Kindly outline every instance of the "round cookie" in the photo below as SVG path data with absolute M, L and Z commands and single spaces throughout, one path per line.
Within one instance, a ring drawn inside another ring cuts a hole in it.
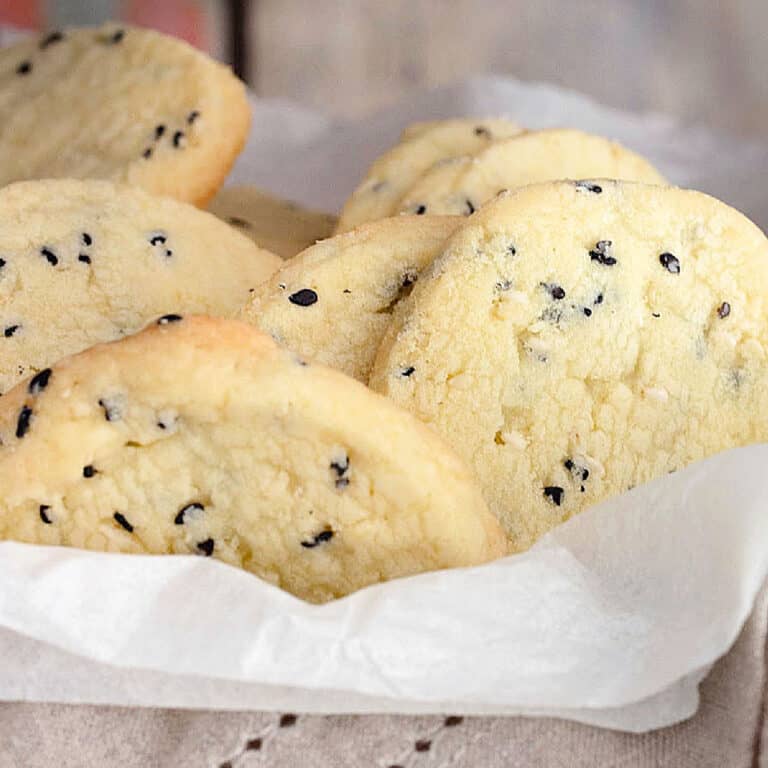
M 513 138 L 493 142 L 473 156 L 457 157 L 437 164 L 424 174 L 405 194 L 399 206 L 399 212 L 441 215 L 469 215 L 502 190 L 555 179 L 609 178 L 665 185 L 665 179 L 643 158 L 620 145 L 601 137 L 570 129 L 554 129 L 531 132 Z
M 402 216 L 369 223 L 319 243 L 292 259 L 254 291 L 251 301 L 244 308 L 240 317 L 268 332 L 281 343 L 307 357 L 336 368 L 366 383 L 377 350 L 396 306 L 408 294 L 419 275 L 443 249 L 446 240 L 463 220 L 458 217 L 430 217 Z
M 322 602 L 379 581 L 429 570 L 482 563 L 505 553 L 506 539 L 465 466 L 430 429 L 362 385 L 331 369 L 305 363 L 250 326 L 224 319 L 165 316 L 140 334 L 72 356 L 23 383 L 0 400 L 0 538 L 128 553 L 209 555 L 245 569 L 309 601 Z
M 44 369 L 63 356 L 135 331 L 158 315 L 173 312 L 191 312 L 233 316 L 246 301 L 250 292 L 282 263 L 278 256 L 263 250 L 215 216 L 169 198 L 156 198 L 136 188 L 95 180 L 52 180 L 14 183 L 0 190 L 0 394 L 24 377 Z
M 69 29 L 26 40 L 0 50 L 0 186 L 19 180 L 47 178 L 98 178 L 130 183 L 148 190 L 202 206 L 219 188 L 246 139 L 250 120 L 250 111 L 243 84 L 225 67 L 180 40 L 148 30 L 110 24 L 96 28 Z
M 437 162 L 445 159 L 476 152 L 488 145 L 493 139 L 519 134 L 522 129 L 510 121 L 501 119 L 485 120 L 456 119 L 428 123 L 426 127 L 417 125 L 416 132 L 377 159 L 369 169 L 364 179 L 344 205 L 337 228 L 337 232 L 345 232 L 363 223 L 391 216 L 397 212 L 401 198 L 420 176 Z
M 240 186 L 221 189 L 208 206 L 208 210 L 238 229 L 258 245 L 286 259 L 291 258 L 316 242 L 331 236 L 337 221 L 336 216 L 307 209 L 295 203 L 273 197 L 255 187 Z
M 441 433 L 472 464 L 490 507 L 508 531 L 513 550 L 524 550 L 549 529 L 587 506 L 719 451 L 768 439 L 768 242 L 759 229 L 735 210 L 701 193 L 634 183 L 597 180 L 533 185 L 503 195 L 465 222 L 397 313 L 379 351 L 370 383 Z

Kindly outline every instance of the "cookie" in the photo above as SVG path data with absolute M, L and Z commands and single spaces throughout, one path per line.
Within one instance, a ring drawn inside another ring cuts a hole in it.
M 249 571 L 309 601 L 322 602 L 382 580 L 434 569 L 480 563 L 505 553 L 505 538 L 464 465 L 429 428 L 352 379 L 325 367 L 307 364 L 250 326 L 230 320 L 165 316 L 140 334 L 75 355 L 23 382 L 0 400 L 0 538 L 115 552 L 211 556 Z
M 110 24 L 96 28 L 81 28 L 49 33 L 0 49 L 0 186 L 19 180 L 50 178 L 97 178 L 129 183 L 150 191 L 202 206 L 219 188 L 245 142 L 250 122 L 250 111 L 243 84 L 225 67 L 180 40 L 148 30 Z
M 643 158 L 620 145 L 601 137 L 569 129 L 534 131 L 514 138 L 492 142 L 474 156 L 454 158 L 436 165 L 424 174 L 405 194 L 399 206 L 399 212 L 444 215 L 469 215 L 502 190 L 550 180 L 601 177 L 660 184 L 666 183 L 663 177 Z
M 547 530 L 588 506 L 724 449 L 766 440 L 768 431 L 768 240 L 748 219 L 722 203 L 701 193 L 634 183 L 597 180 L 536 185 L 506 193 L 467 220 L 397 312 L 377 356 L 370 383 L 442 434 L 472 464 L 490 507 L 507 530 L 514 550 L 526 549 Z
M 19 181 L 0 190 L 0 392 L 4 392 L 20 379 L 43 370 L 63 356 L 135 331 L 160 314 L 186 312 L 233 316 L 246 301 L 250 292 L 282 263 L 278 257 L 255 246 L 249 239 L 208 213 L 168 198 L 157 198 L 135 188 L 94 180 Z
M 255 187 L 242 186 L 221 189 L 208 206 L 208 210 L 238 229 L 260 246 L 287 260 L 319 240 L 329 237 L 333 233 L 337 220 L 335 216 L 307 209 L 295 203 L 273 197 Z
M 409 292 L 421 273 L 441 251 L 447 238 L 464 219 L 457 217 L 432 217 L 402 216 L 370 223 L 317 244 L 288 262 L 269 279 L 255 290 L 241 317 L 268 332 L 281 343 L 304 356 L 339 369 L 366 383 L 377 349 L 396 306 Z
M 364 179 L 344 205 L 336 232 L 345 232 L 363 223 L 391 216 L 397 212 L 401 198 L 420 176 L 437 162 L 445 159 L 476 152 L 488 145 L 493 139 L 515 135 L 521 132 L 520 127 L 509 121 L 500 119 L 479 121 L 466 119 L 456 119 L 432 123 L 417 128 L 415 134 L 377 159 L 369 169 Z

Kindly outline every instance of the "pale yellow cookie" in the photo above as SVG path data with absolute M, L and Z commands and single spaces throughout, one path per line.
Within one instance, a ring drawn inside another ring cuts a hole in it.
M 0 186 L 16 180 L 50 178 L 98 178 L 131 183 L 151 192 L 202 205 L 218 190 L 249 133 L 250 111 L 243 84 L 227 68 L 180 40 L 149 30 L 113 24 L 100 27 L 69 29 L 32 38 L 0 50 Z
M 437 121 L 416 131 L 416 135 L 412 135 L 377 159 L 370 168 L 365 177 L 344 206 L 338 223 L 337 232 L 345 232 L 363 223 L 394 215 L 398 210 L 401 198 L 419 177 L 437 162 L 445 159 L 473 153 L 488 145 L 493 139 L 515 135 L 521 132 L 521 128 L 510 121 L 501 119 L 476 121 L 465 119 Z
M 447 238 L 463 220 L 459 217 L 428 217 L 402 216 L 370 223 L 319 243 L 290 260 L 267 281 L 255 290 L 241 317 L 268 332 L 281 343 L 307 357 L 339 369 L 366 383 L 377 349 L 396 306 L 409 292 L 421 273 L 441 251 Z
M 524 550 L 549 529 L 586 507 L 723 449 L 768 440 L 768 242 L 759 229 L 737 211 L 701 193 L 634 183 L 597 180 L 533 185 L 502 196 L 468 219 L 397 311 L 371 374 L 371 386 L 413 412 L 444 436 L 472 464 L 490 507 L 508 531 L 513 549 Z
M 211 214 L 168 198 L 158 198 L 132 187 L 102 181 L 52 180 L 14 183 L 0 190 L 0 394 L 24 377 L 44 369 L 63 356 L 136 331 L 157 315 L 175 312 L 193 312 L 230 316 L 238 312 L 253 290 L 283 262 L 276 255 L 262 249 Z
M 333 233 L 337 220 L 335 216 L 311 210 L 292 202 L 276 198 L 255 187 L 241 186 L 224 188 L 214 197 L 208 208 L 211 212 L 238 229 L 260 246 L 287 260 L 319 240 L 325 239 Z
M 648 161 L 617 143 L 601 137 L 569 129 L 554 129 L 531 132 L 509 139 L 495 141 L 474 155 L 455 158 L 437 164 L 424 174 L 405 194 L 399 206 L 399 212 L 441 215 L 469 215 L 501 191 L 539 182 L 559 179 L 612 178 L 656 184 L 666 183 L 663 177 Z
M 309 601 L 322 602 L 377 582 L 428 570 L 481 563 L 505 553 L 505 538 L 464 465 L 433 432 L 383 398 L 339 372 L 302 361 L 250 326 L 232 321 L 170 315 L 135 336 L 93 348 L 42 371 L 0 399 L 0 539 L 128 553 L 205 555 L 241 567 Z

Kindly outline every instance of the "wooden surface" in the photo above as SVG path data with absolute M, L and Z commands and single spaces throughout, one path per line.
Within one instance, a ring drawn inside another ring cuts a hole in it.
M 634 110 L 654 109 L 678 115 L 687 120 L 743 135 L 768 136 L 768 0 L 386 0 L 251 0 L 251 82 L 259 94 L 292 98 L 338 115 L 356 116 L 396 100 L 403 92 L 420 86 L 457 82 L 474 73 L 508 74 L 527 80 L 544 80 L 568 86 L 590 94 L 604 103 Z

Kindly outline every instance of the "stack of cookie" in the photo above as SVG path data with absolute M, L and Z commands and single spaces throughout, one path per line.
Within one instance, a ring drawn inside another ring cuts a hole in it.
M 323 602 L 376 582 L 433 569 L 474 565 L 527 548 L 556 524 L 598 501 L 726 448 L 761 441 L 768 435 L 768 241 L 741 214 L 702 194 L 674 189 L 646 160 L 606 139 L 572 130 L 525 131 L 509 120 L 450 120 L 410 125 L 398 145 L 375 162 L 336 220 L 245 188 L 218 193 L 208 213 L 198 209 L 215 194 L 248 133 L 245 90 L 227 70 L 181 43 L 151 32 L 110 26 L 49 35 L 0 52 L 3 176 L 0 215 L 0 538 L 128 553 L 195 554 L 220 558 L 310 601 Z

